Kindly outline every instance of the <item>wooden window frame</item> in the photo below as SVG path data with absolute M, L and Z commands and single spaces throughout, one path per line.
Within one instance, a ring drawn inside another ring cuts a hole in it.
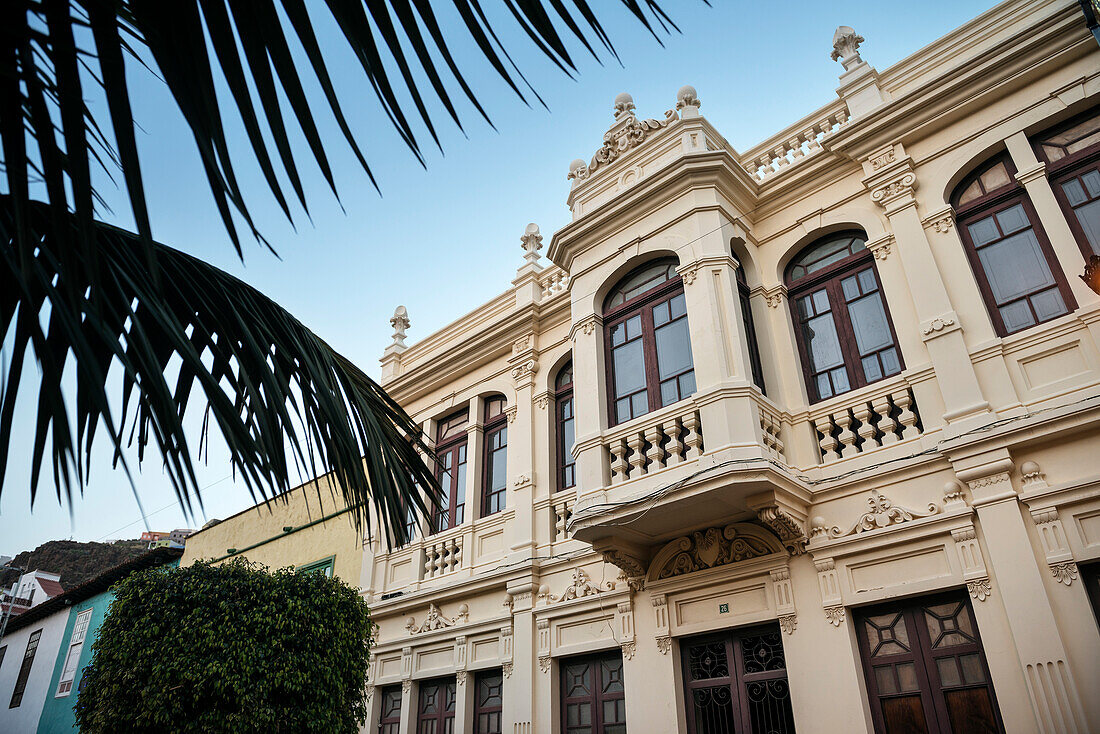
M 936 659 L 977 653 L 985 676 L 992 711 L 998 731 L 1003 734 L 1004 727 L 973 606 L 964 589 L 877 604 L 855 610 L 856 635 L 875 733 L 886 733 L 880 701 L 884 698 L 902 694 L 879 694 L 877 680 L 874 671 L 875 664 L 884 665 L 896 662 L 915 662 L 917 679 L 928 685 L 918 687 L 929 734 L 949 734 L 953 732 L 943 691 L 978 687 L 979 684 L 962 684 L 950 687 L 939 684 Z M 943 603 L 962 603 L 969 611 L 976 642 L 963 645 L 954 645 L 938 653 L 932 647 L 925 621 L 920 616 L 924 608 Z M 900 614 L 910 636 L 911 651 L 872 659 L 863 626 L 866 617 L 894 613 Z
M 20 664 L 8 709 L 18 708 L 21 704 L 43 631 L 40 627 L 29 636 L 23 659 Z
M 763 395 L 767 395 L 762 366 L 761 358 L 751 305 L 750 290 L 748 286 L 742 266 L 739 262 L 736 271 L 736 277 L 740 307 L 742 312 L 742 325 L 744 329 L 749 355 L 752 381 Z
M 78 612 L 74 618 L 74 623 L 69 644 L 65 649 L 65 654 L 62 660 L 62 665 L 57 688 L 55 692 L 55 698 L 62 698 L 67 697 L 71 694 L 79 669 L 79 659 L 82 653 L 87 633 L 94 607 L 89 607 Z M 73 668 L 71 676 L 66 677 L 69 659 L 75 652 L 76 662 Z
M 503 672 L 500 668 L 481 671 L 474 674 L 474 682 L 473 731 L 477 734 L 503 734 Z M 489 677 L 495 677 L 500 681 L 501 691 L 500 697 L 501 703 L 496 706 L 490 706 L 482 705 L 480 694 L 480 688 L 483 682 Z M 478 729 L 480 716 L 494 713 L 499 715 L 498 719 L 499 727 L 494 731 L 487 732 Z
M 465 456 L 466 472 L 470 469 L 468 445 L 469 441 L 468 423 L 461 435 L 454 436 L 442 441 L 438 441 L 439 432 L 437 428 L 437 443 L 434 450 L 435 458 L 435 474 L 437 481 L 441 482 L 443 470 L 443 456 L 450 453 L 452 457 L 451 488 L 443 488 L 448 497 L 448 506 L 446 512 L 447 528 L 440 527 L 443 516 L 439 508 L 433 509 L 430 535 L 459 526 L 466 520 L 465 509 L 468 499 L 465 495 L 465 481 L 460 488 L 457 481 L 458 474 L 457 468 L 460 464 L 461 449 L 466 449 Z M 452 413 L 440 421 L 440 425 L 444 424 L 464 413 L 468 414 L 468 409 L 463 409 Z M 459 505 L 462 509 L 462 517 L 460 522 L 456 522 Z M 458 493 L 461 489 L 463 496 L 463 503 L 457 503 Z
M 669 301 L 677 295 L 684 294 L 684 284 L 681 276 L 677 273 L 666 281 L 613 308 L 605 307 L 603 315 L 604 344 L 606 369 L 607 403 L 609 428 L 661 409 L 660 378 L 652 308 L 662 302 Z M 611 338 L 613 328 L 636 315 L 641 315 L 641 336 L 643 357 L 646 380 L 647 410 L 620 422 L 615 406 L 616 400 L 614 359 Z M 652 266 L 654 261 L 649 261 L 620 278 L 620 283 L 630 278 L 634 273 Z M 677 318 L 690 319 L 685 303 L 685 316 Z M 692 355 L 692 367 L 690 371 L 694 374 L 694 355 Z
M 493 439 L 499 435 L 503 436 L 503 443 L 501 447 L 504 451 L 505 459 L 505 471 L 507 471 L 507 401 L 501 396 L 494 396 L 486 401 L 484 415 L 485 415 L 483 448 L 482 452 L 481 497 L 480 507 L 481 517 L 486 517 L 506 509 L 507 484 L 506 477 L 504 487 L 493 493 L 491 486 L 493 471 Z M 488 418 L 489 403 L 496 400 L 502 401 L 501 412 L 492 418 Z M 500 496 L 500 507 L 494 510 L 490 510 L 490 503 L 493 497 Z
M 568 730 L 567 722 L 568 718 L 567 708 L 570 703 L 582 703 L 587 702 L 591 704 L 592 722 L 590 726 L 592 734 L 603 734 L 605 722 L 603 720 L 603 703 L 610 701 L 623 700 L 625 713 L 625 664 L 623 668 L 623 691 L 612 694 L 604 694 L 602 681 L 603 663 L 610 660 L 617 660 L 622 664 L 622 655 L 619 649 L 564 658 L 558 660 L 560 693 L 559 698 L 560 730 L 561 734 L 567 734 Z M 592 664 L 592 693 L 587 696 L 567 697 L 564 675 L 568 665 L 585 662 Z
M 1068 155 L 1056 161 L 1050 161 L 1042 148 L 1043 140 L 1066 130 L 1088 119 L 1100 116 L 1100 105 L 1077 115 L 1053 127 L 1047 129 L 1031 137 L 1032 145 L 1038 159 L 1045 164 L 1050 185 L 1086 262 L 1095 254 L 1068 198 L 1062 188 L 1062 184 L 1071 179 L 1082 175 L 1091 169 L 1100 168 L 1100 142 L 1089 147 Z
M 770 633 L 778 635 L 782 646 L 782 636 L 778 624 L 773 623 L 704 634 L 684 639 L 680 644 L 681 656 L 681 667 L 685 696 L 685 708 L 688 734 L 694 734 L 698 729 L 693 702 L 692 690 L 714 688 L 725 685 L 730 691 L 732 708 L 736 723 L 734 731 L 755 732 L 749 706 L 744 704 L 749 700 L 748 688 L 750 684 L 763 681 L 788 680 L 784 648 L 784 669 L 754 673 L 745 673 L 742 644 L 744 638 Z M 690 652 L 693 645 L 720 641 L 725 647 L 729 675 L 724 678 L 716 678 L 693 681 L 690 675 Z
M 837 239 L 843 236 L 861 237 L 866 244 L 866 234 L 858 230 L 843 230 L 825 235 L 804 246 L 787 267 L 784 279 L 788 289 L 788 301 L 805 384 L 810 404 L 826 401 L 904 372 L 905 360 L 893 325 L 891 312 L 873 254 L 866 248 L 818 270 L 792 281 L 790 271 L 803 253 L 827 240 Z M 899 371 L 872 381 L 866 379 L 848 307 L 840 281 L 868 269 L 872 271 L 899 363 Z M 845 392 L 836 392 L 825 398 L 819 396 L 809 348 L 803 333 L 803 323 L 798 307 L 798 300 L 822 289 L 826 291 L 850 387 Z
M 457 682 L 454 676 L 443 677 L 419 681 L 418 687 L 416 713 L 416 732 L 420 732 L 423 724 L 433 720 L 437 723 L 434 731 L 438 734 L 444 734 L 448 731 L 446 727 L 446 721 L 451 720 L 451 732 L 456 728 L 455 718 L 457 710 Z M 426 714 L 424 710 L 424 693 L 426 688 L 435 685 L 440 687 L 440 700 L 437 713 L 433 714 Z M 453 687 L 455 699 L 453 708 L 448 712 L 446 703 L 447 687 Z
M 955 213 L 956 227 L 965 253 L 995 331 L 1000 338 L 1025 332 L 1042 324 L 1074 312 L 1077 306 L 1064 273 L 1026 190 L 1015 178 L 1017 171 L 1009 155 L 1004 153 L 986 160 L 978 166 L 957 185 L 952 193 L 951 200 Z M 968 225 L 1009 208 L 1018 204 L 1022 206 L 1034 232 L 1040 248 L 1067 310 L 1065 314 L 1041 322 L 1036 315 L 1036 324 L 1011 332 L 1006 329 L 986 274 L 970 235 Z M 975 179 L 999 163 L 1004 164 L 1012 183 L 986 193 L 964 204 L 956 203 L 959 196 Z
M 381 688 L 378 692 L 380 703 L 378 730 L 379 734 L 399 734 L 401 723 L 401 713 L 403 698 L 403 693 L 400 685 L 389 685 Z M 398 704 L 396 710 L 396 715 L 386 716 L 385 706 L 387 697 L 396 693 Z
M 335 554 L 300 566 L 296 570 L 304 573 L 328 570 L 326 577 L 331 579 L 334 575 Z
M 565 446 L 564 425 L 567 419 L 563 417 L 563 409 L 567 402 L 570 404 L 572 413 L 570 418 L 573 422 L 575 436 L 576 423 L 574 393 L 574 381 L 575 377 L 572 373 L 572 360 L 560 369 L 554 383 L 555 427 L 555 436 L 556 448 L 555 455 L 556 475 L 555 492 L 576 487 L 576 464 L 569 448 Z M 571 370 L 570 381 L 564 384 L 559 384 L 559 379 L 566 369 Z M 568 467 L 573 467 L 573 483 L 567 483 L 566 471 Z

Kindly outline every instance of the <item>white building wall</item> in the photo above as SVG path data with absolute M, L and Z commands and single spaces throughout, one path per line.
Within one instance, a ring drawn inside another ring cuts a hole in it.
M 32 734 L 36 731 L 44 701 L 55 692 L 48 690 L 70 611 L 66 608 L 13 632 L 7 633 L 0 641 L 0 648 L 7 648 L 0 664 L 0 732 L 7 734 Z M 8 708 L 30 636 L 38 630 L 42 631 L 25 690 L 20 705 L 15 708 Z

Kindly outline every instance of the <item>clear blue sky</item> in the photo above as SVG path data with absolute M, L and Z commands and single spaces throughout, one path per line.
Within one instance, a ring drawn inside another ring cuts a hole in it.
M 522 260 L 519 238 L 528 222 L 538 222 L 545 239 L 567 222 L 568 162 L 592 156 L 612 118 L 612 100 L 619 91 L 631 92 L 641 116 L 660 118 L 684 83 L 697 87 L 703 113 L 739 151 L 834 99 L 840 65 L 829 60 L 833 30 L 840 24 L 853 26 L 866 39 L 861 56 L 881 70 L 991 7 L 990 0 L 931 0 L 921 3 L 819 2 L 778 5 L 756 2 L 668 0 L 663 4 L 682 29 L 659 45 L 616 2 L 596 2 L 623 62 L 621 67 L 608 56 L 601 67 L 575 44 L 571 45 L 581 73 L 571 81 L 531 48 L 516 25 L 496 12 L 506 45 L 549 107 L 525 107 L 466 43 L 454 48 L 468 78 L 497 128 L 495 132 L 467 105 L 461 107 L 465 136 L 435 107 L 443 154 L 421 133 L 428 167 L 419 166 L 384 118 L 365 79 L 334 27 L 321 23 L 317 29 L 346 112 L 383 191 L 379 197 L 346 147 L 332 117 L 318 112 L 320 131 L 331 144 L 333 168 L 346 213 L 337 205 L 299 138 L 300 167 L 313 221 L 296 212 L 297 231 L 287 224 L 255 165 L 241 164 L 238 171 L 255 217 L 282 259 L 247 241 L 245 263 L 238 261 L 212 203 L 191 137 L 164 86 L 141 68 L 130 69 L 135 115 L 143 131 L 139 140 L 155 238 L 224 268 L 266 293 L 370 374 L 379 375 L 378 359 L 390 338 L 389 318 L 398 303 L 409 308 L 411 343 L 505 290 Z M 0 500 L 0 554 L 13 554 L 52 539 L 94 540 L 135 537 L 147 527 L 126 476 L 111 470 L 104 442 L 94 457 L 90 484 L 71 507 L 58 501 L 47 476 L 31 511 L 28 467 L 17 460 L 30 454 L 34 404 L 24 396 L 14 419 L 27 433 L 16 439 Z M 232 482 L 222 447 L 215 440 L 208 465 L 199 467 L 206 509 L 188 520 L 181 511 L 153 450 L 135 480 L 150 529 L 199 526 L 209 518 L 226 516 L 253 504 L 245 488 Z M 133 226 L 123 194 L 105 184 L 102 191 L 115 210 L 103 218 L 125 227 Z M 242 130 L 234 129 L 230 143 L 245 162 L 250 156 Z

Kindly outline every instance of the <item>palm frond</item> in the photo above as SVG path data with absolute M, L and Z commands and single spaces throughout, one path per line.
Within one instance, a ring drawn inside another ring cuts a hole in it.
M 149 443 L 158 447 L 180 503 L 189 509 L 197 498 L 192 456 L 182 422 L 193 395 L 205 401 L 206 425 L 218 430 L 228 445 L 234 470 L 254 495 L 269 498 L 293 487 L 296 467 L 316 475 L 329 470 L 348 504 L 377 510 L 354 513 L 364 523 L 376 517 L 395 543 L 404 542 L 404 512 L 411 500 L 418 514 L 425 517 L 438 497 L 438 486 L 420 454 L 428 451 L 418 428 L 381 387 L 272 300 L 240 280 L 196 258 L 154 242 L 153 249 L 160 272 L 159 284 L 151 277 L 141 257 L 144 247 L 138 235 L 104 224 L 92 224 L 98 255 L 96 284 L 74 280 L 62 267 L 55 231 L 82 227 L 76 214 L 59 223 L 46 203 L 30 202 L 24 228 L 40 242 L 30 263 L 20 263 L 12 243 L 16 231 L 10 197 L 0 197 L 0 335 L 13 349 L 0 404 L 0 487 L 9 461 L 14 409 L 24 362 L 32 352 L 41 369 L 30 478 L 33 498 L 43 469 L 52 465 L 58 493 L 71 495 L 87 472 L 93 438 L 101 425 L 121 462 L 129 433 L 141 454 Z M 76 377 L 75 426 L 70 421 L 61 384 L 67 369 Z M 123 398 L 120 410 L 114 412 L 106 394 L 112 373 L 120 377 Z

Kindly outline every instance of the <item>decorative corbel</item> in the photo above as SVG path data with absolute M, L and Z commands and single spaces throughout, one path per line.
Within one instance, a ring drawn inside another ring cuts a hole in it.
M 967 526 L 953 530 L 951 534 L 955 544 L 963 574 L 969 594 L 980 602 L 984 602 L 992 593 L 991 583 L 980 546 L 977 540 L 974 525 Z
M 652 597 L 652 604 L 654 612 L 655 626 L 655 637 L 658 650 L 661 654 L 667 654 L 671 647 L 670 627 L 667 606 L 667 596 L 664 594 L 654 594 Z
M 1032 507 L 1030 513 L 1036 525 L 1036 530 L 1042 543 L 1046 561 L 1055 580 L 1070 587 L 1078 577 L 1078 571 L 1067 541 L 1066 535 L 1057 508 L 1052 506 Z M 1026 462 L 1023 468 L 1030 464 L 1034 465 L 1034 473 L 1038 474 L 1038 466 L 1031 462 Z

